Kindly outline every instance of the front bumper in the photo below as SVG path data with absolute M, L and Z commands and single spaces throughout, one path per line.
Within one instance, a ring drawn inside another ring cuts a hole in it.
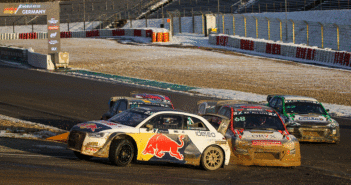
M 230 162 L 235 164 L 244 165 L 251 166 L 249 165 L 268 166 L 280 166 L 284 167 L 299 166 L 301 165 L 301 160 L 300 147 L 298 141 L 295 145 L 294 150 L 290 150 L 282 146 L 255 146 L 249 145 L 251 146 L 235 146 L 232 152 L 231 158 Z
M 87 133 L 86 132 L 76 131 L 71 131 L 69 137 L 68 136 L 67 149 L 68 149 L 79 152 L 82 154 L 91 156 L 100 157 L 108 157 L 108 150 L 109 146 L 110 145 L 106 146 L 106 139 L 102 138 L 100 139 L 88 137 Z
M 301 142 L 319 142 L 336 143 L 340 141 L 340 138 L 339 127 L 332 128 L 324 127 L 287 127 L 288 131 L 293 135 Z

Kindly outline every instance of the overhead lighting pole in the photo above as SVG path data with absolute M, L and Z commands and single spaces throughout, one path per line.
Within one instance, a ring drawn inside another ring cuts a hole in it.
M 286 42 L 288 39 L 288 32 L 287 19 L 287 0 L 285 0 L 285 18 L 286 32 Z
M 84 32 L 86 30 L 85 23 L 86 19 L 85 14 L 85 0 L 83 0 L 83 7 L 84 17 L 83 15 L 84 19 Z

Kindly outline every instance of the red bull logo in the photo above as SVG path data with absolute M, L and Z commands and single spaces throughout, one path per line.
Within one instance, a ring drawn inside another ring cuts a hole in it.
M 183 140 L 184 136 L 179 136 L 179 141 L 180 139 L 181 144 L 179 144 L 166 136 L 162 134 L 157 134 L 152 137 L 149 140 L 143 152 L 142 152 L 144 155 L 147 154 L 155 155 L 156 157 L 161 158 L 165 155 L 165 152 L 169 152 L 170 156 L 171 156 L 179 160 L 183 160 L 184 159 L 183 155 L 179 153 L 178 149 L 183 147 L 184 146 L 184 142 Z
M 79 125 L 80 129 L 89 129 L 93 132 L 98 128 L 96 124 L 92 123 L 84 123 Z

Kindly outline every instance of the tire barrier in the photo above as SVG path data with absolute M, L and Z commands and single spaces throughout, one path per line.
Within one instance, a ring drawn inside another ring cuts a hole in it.
M 312 46 L 308 46 L 300 44 L 287 43 L 277 42 L 269 40 L 250 38 L 246 37 L 234 36 L 223 34 L 209 34 L 209 44 L 230 47 L 239 49 L 264 53 L 273 57 L 276 56 L 282 56 L 291 58 L 295 58 L 298 61 L 309 63 L 316 63 L 325 65 L 330 66 L 339 66 L 339 67 L 351 69 L 351 52 L 343 51 L 335 51 L 328 48 L 323 49 Z
M 240 42 L 240 49 L 248 50 L 252 50 L 253 52 L 254 48 L 254 41 L 241 39 Z
M 159 32 L 155 35 L 157 35 L 156 38 L 156 42 L 163 42 L 163 33 L 161 32 Z
M 226 46 L 228 43 L 228 36 L 224 36 L 220 35 L 221 36 L 217 36 L 216 39 L 216 45 Z
M 72 38 L 72 33 L 70 32 L 60 32 L 60 38 Z
M 99 37 L 100 36 L 99 31 L 100 30 L 94 30 L 92 31 L 86 31 L 86 37 Z
M 1 33 L 0 36 L 0 40 L 14 40 L 19 39 L 19 33 Z
M 266 43 L 266 53 L 270 54 L 281 55 L 281 46 L 280 44 Z
M 343 66 L 347 66 L 350 67 L 350 59 L 351 53 L 343 52 L 335 52 L 334 64 L 338 64 Z
M 124 36 L 125 35 L 125 31 L 122 29 L 115 29 L 117 30 L 112 30 L 112 36 Z
M 142 34 L 141 30 L 137 29 L 135 29 L 134 32 L 134 36 L 140 36 L 141 38 Z
M 138 29 L 106 29 L 102 30 L 80 31 L 74 31 L 60 32 L 60 38 L 72 38 L 107 37 L 117 37 L 122 36 L 139 37 L 150 38 L 152 42 L 169 42 L 171 38 L 170 32 L 166 29 L 160 28 L 140 28 Z M 26 39 L 47 39 L 48 37 L 47 33 L 43 32 L 35 32 L 31 33 L 0 33 L 0 40 L 5 40 Z

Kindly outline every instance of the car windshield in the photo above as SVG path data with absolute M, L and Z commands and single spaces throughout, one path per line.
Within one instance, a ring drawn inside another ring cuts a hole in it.
M 134 127 L 136 126 L 149 116 L 148 114 L 143 114 L 142 112 L 138 112 L 132 111 L 128 110 L 130 111 L 124 111 L 118 114 L 117 114 L 108 120 L 109 121 L 122 124 L 125 125 Z
M 284 126 L 279 117 L 260 114 L 240 114 L 242 115 L 235 116 L 234 119 L 234 128 L 239 129 L 254 129 L 273 130 L 285 130 Z
M 321 105 L 316 103 L 302 102 L 292 102 L 290 103 L 286 103 L 285 105 L 285 109 L 286 113 L 304 114 L 313 113 L 321 114 L 325 115 L 327 114 Z

